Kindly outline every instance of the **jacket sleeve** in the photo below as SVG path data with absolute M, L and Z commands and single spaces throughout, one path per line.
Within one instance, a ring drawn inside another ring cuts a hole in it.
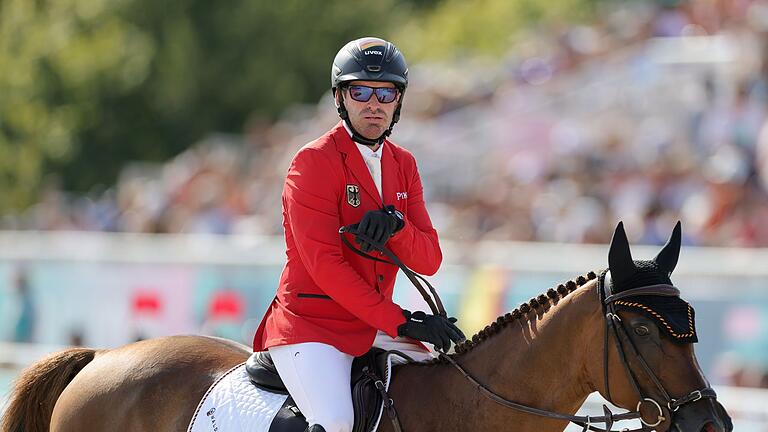
M 343 257 L 338 229 L 341 225 L 338 204 L 341 191 L 338 181 L 337 173 L 328 157 L 315 148 L 304 148 L 295 157 L 288 172 L 283 193 L 283 202 L 300 259 L 318 287 L 344 308 L 361 320 L 393 337 L 397 337 L 397 327 L 406 321 L 400 307 L 379 293 L 373 286 L 369 285 Z
M 389 240 L 387 245 L 403 263 L 416 272 L 425 275 L 434 275 L 439 268 L 442 261 L 442 254 L 439 243 L 437 232 L 433 227 L 425 206 L 423 195 L 423 188 L 415 161 L 411 158 L 412 163 L 411 172 L 412 176 L 408 189 L 408 195 L 407 214 L 404 227 Z

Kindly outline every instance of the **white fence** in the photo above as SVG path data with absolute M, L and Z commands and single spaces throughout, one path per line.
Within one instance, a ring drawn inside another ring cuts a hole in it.
M 64 232 L 0 231 L 0 261 L 112 262 L 119 263 L 254 265 L 282 265 L 284 261 L 284 239 L 275 237 L 198 235 L 159 235 L 89 232 Z M 441 240 L 445 265 L 466 264 L 496 264 L 513 270 L 582 273 L 586 270 L 607 266 L 608 245 L 596 245 L 508 242 L 460 242 Z M 718 248 L 684 247 L 674 275 L 735 276 L 754 276 L 768 279 L 768 249 Z M 661 248 L 652 246 L 633 246 L 632 251 L 636 259 L 651 259 Z

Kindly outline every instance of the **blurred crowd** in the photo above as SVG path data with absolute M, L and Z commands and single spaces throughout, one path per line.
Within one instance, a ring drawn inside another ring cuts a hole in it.
M 768 247 L 768 203 L 768 2 L 743 0 L 682 1 L 610 3 L 591 24 L 561 24 L 532 29 L 513 43 L 506 57 L 498 59 L 463 57 L 450 62 L 413 64 L 402 120 L 396 127 L 392 139 L 415 153 L 425 187 L 428 208 L 441 237 L 463 241 L 504 240 L 606 243 L 617 220 L 624 220 L 633 242 L 655 244 L 665 241 L 676 219 L 683 220 L 685 244 L 748 247 Z M 66 194 L 52 179 L 37 204 L 22 214 L 1 220 L 4 229 L 91 230 L 131 232 L 281 235 L 280 194 L 285 171 L 295 151 L 338 121 L 329 92 L 316 106 L 298 106 L 275 124 L 254 118 L 241 136 L 212 135 L 165 164 L 128 164 L 115 186 L 85 195 Z

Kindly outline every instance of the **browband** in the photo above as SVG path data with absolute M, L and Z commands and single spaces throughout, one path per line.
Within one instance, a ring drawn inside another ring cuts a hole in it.
M 603 303 L 606 305 L 621 299 L 633 296 L 648 295 L 675 297 L 680 297 L 680 290 L 673 285 L 665 284 L 658 284 L 631 289 L 626 290 L 618 293 L 613 293 L 612 288 L 612 279 L 610 270 L 606 270 L 603 281 Z
M 604 301 L 606 305 L 612 302 L 628 297 L 644 295 L 664 296 L 675 297 L 680 296 L 680 290 L 673 285 L 663 284 L 653 285 L 631 289 L 607 296 Z

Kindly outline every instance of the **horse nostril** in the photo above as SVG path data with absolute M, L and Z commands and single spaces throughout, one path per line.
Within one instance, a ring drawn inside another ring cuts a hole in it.
M 709 422 L 703 426 L 700 432 L 717 432 L 717 430 L 715 426 L 712 422 Z

